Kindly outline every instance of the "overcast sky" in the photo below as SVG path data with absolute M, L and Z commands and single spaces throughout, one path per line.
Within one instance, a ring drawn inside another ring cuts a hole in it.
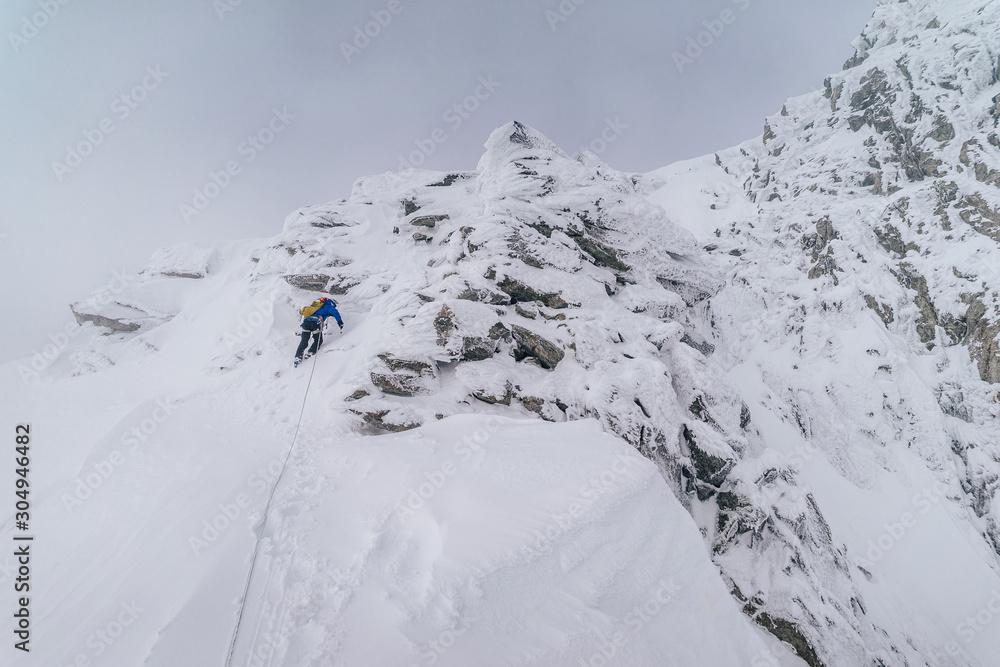
M 30 355 L 73 318 L 67 305 L 112 282 L 115 271 L 137 272 L 157 248 L 179 242 L 274 236 L 292 209 L 346 197 L 356 177 L 399 169 L 402 160 L 437 170 L 474 169 L 490 130 L 515 119 L 536 127 L 573 155 L 600 136 L 609 121 L 616 126 L 600 157 L 618 169 L 641 172 L 728 147 L 761 134 L 764 117 L 779 110 L 785 99 L 820 88 L 826 74 L 841 69 L 877 0 L 502 0 L 356 0 L 336 2 L 265 2 L 261 0 L 6 0 L 0 8 L 0 100 L 3 155 L 0 197 L 1 362 Z M 224 187 L 210 186 L 213 172 Z

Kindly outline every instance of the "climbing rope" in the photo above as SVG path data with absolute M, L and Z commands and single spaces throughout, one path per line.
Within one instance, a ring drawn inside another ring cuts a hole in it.
M 226 667 L 231 667 L 233 657 L 240 629 L 244 611 L 258 556 L 264 530 L 276 489 L 284 473 L 297 439 L 314 373 L 318 356 L 318 348 L 313 361 L 313 362 L 292 440 L 277 477 L 270 490 L 265 506 L 263 516 L 258 529 L 250 566 L 240 601 L 236 622 L 226 659 Z

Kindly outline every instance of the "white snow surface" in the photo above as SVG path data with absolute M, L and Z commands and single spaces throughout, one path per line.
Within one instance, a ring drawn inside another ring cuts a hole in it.
M 16 665 L 222 665 L 259 532 L 262 538 L 234 653 L 237 665 L 689 665 L 935 667 L 1000 665 L 1000 341 L 1000 194 L 1000 14 L 992 1 L 880 2 L 851 59 L 819 92 L 790 100 L 753 142 L 643 175 L 624 175 L 589 153 L 574 161 L 534 129 L 513 122 L 495 131 L 475 172 L 442 173 L 414 170 L 359 179 L 349 199 L 294 211 L 277 238 L 164 249 L 141 275 L 120 280 L 73 307 L 81 326 L 54 333 L 42 354 L 0 367 L 5 429 L 32 424 L 32 654 L 12 658 Z M 335 296 L 347 325 L 306 365 L 291 369 L 299 307 L 323 294 Z M 0 556 L 0 582 L 13 584 L 13 556 Z M 3 540 L 16 532 L 12 514 L 3 525 Z
M 276 312 L 253 332 L 264 348 L 252 362 L 224 373 L 209 363 L 223 332 L 240 327 L 242 285 L 224 273 L 208 279 L 201 299 L 189 293 L 178 316 L 142 339 L 158 349 L 114 345 L 114 366 L 74 377 L 50 368 L 44 381 L 24 391 L 11 363 L 2 368 L 6 411 L 33 425 L 34 512 L 37 517 L 32 602 L 35 632 L 30 656 L 13 655 L 14 665 L 223 665 L 264 502 L 286 453 L 311 373 L 311 388 L 300 433 L 268 518 L 233 665 L 576 665 L 606 654 L 622 665 L 745 665 L 756 656 L 789 656 L 743 616 L 722 583 L 690 515 L 677 502 L 654 465 L 589 419 L 554 425 L 540 420 L 458 414 L 402 434 L 373 437 L 354 433 L 336 405 L 346 375 L 371 337 L 360 315 L 307 366 L 290 370 L 292 312 Z M 89 327 L 72 347 L 106 343 Z M 197 285 L 178 281 L 190 293 Z

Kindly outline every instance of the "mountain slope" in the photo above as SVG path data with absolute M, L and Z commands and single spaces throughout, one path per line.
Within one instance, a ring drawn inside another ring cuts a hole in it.
M 292 438 L 308 385 L 299 445 L 277 490 L 236 655 L 251 664 L 356 664 L 375 654 L 388 664 L 596 664 L 615 657 L 623 664 L 991 665 L 1000 651 L 990 603 L 1000 586 L 997 311 L 1000 66 L 997 5 L 963 2 L 881 3 L 846 67 L 816 93 L 789 101 L 757 141 L 645 175 L 621 174 L 588 153 L 575 161 L 538 132 L 515 121 L 495 131 L 475 172 L 410 171 L 360 179 L 349 199 L 293 212 L 276 239 L 162 250 L 140 277 L 72 307 L 82 331 L 50 358 L 3 367 L 5 404 L 39 423 L 39 440 L 76 443 L 40 453 L 40 533 L 58 536 L 40 560 L 47 658 L 100 657 L 87 639 L 131 601 L 146 610 L 107 652 L 134 664 L 217 664 L 225 649 L 263 506 Z M 322 294 L 335 295 L 347 324 L 310 366 L 289 369 L 299 306 Z M 77 627 L 73 619 L 98 608 L 93 631 Z M 476 432 L 491 445 L 464 457 Z M 650 602 L 650 619 L 628 615 Z
M 743 664 L 757 659 L 802 664 L 745 616 L 720 579 L 693 520 L 663 480 L 661 470 L 679 480 L 685 462 L 678 437 L 684 421 L 665 360 L 701 364 L 681 325 L 663 319 L 722 285 L 700 262 L 696 242 L 638 194 L 631 179 L 597 164 L 577 164 L 531 129 L 514 123 L 496 132 L 476 174 L 413 173 L 360 180 L 350 200 L 292 213 L 278 238 L 158 252 L 144 273 L 72 307 L 82 329 L 47 363 L 4 366 L 5 405 L 36 424 L 38 533 L 47 540 L 38 557 L 38 657 L 55 662 L 112 660 L 117 664 L 219 664 L 224 658 L 257 529 L 263 537 L 233 664 L 598 664 L 613 657 L 631 664 Z M 347 324 L 309 365 L 291 368 L 299 306 L 321 293 L 336 294 Z M 620 435 L 661 464 L 660 469 L 605 431 Z M 264 502 L 281 474 L 273 507 L 262 527 Z M 295 453 L 280 474 L 302 410 Z
M 854 643 L 856 664 L 992 664 L 997 637 L 973 620 L 997 589 L 1000 454 L 998 447 L 997 298 L 998 237 L 991 221 L 996 217 L 998 92 L 997 5 L 979 2 L 884 3 L 880 5 L 843 72 L 828 79 L 824 91 L 789 101 L 766 125 L 763 137 L 712 158 L 667 168 L 651 176 L 659 188 L 652 200 L 688 218 L 733 279 L 711 302 L 702 320 L 713 324 L 717 363 L 738 386 L 764 441 L 781 455 L 767 474 L 752 466 L 736 485 L 738 500 L 755 506 L 754 510 L 723 513 L 725 527 L 712 541 L 721 567 L 738 544 L 742 524 L 761 507 L 754 499 L 769 476 L 797 469 L 800 483 L 812 489 L 843 556 L 837 564 L 860 595 L 845 598 L 843 589 L 832 597 L 856 609 L 842 617 L 849 630 L 829 656 L 849 656 Z M 821 617 L 792 582 L 760 577 L 760 567 L 735 585 L 795 619 L 814 645 L 838 641 Z M 695 193 L 674 208 L 678 182 L 699 184 Z M 809 587 L 821 598 L 828 584 L 813 581 Z M 802 569 L 794 552 L 787 560 L 791 572 Z M 900 621 L 920 609 L 916 623 Z

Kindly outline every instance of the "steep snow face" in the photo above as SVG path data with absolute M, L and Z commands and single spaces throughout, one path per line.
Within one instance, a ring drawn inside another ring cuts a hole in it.
M 363 422 L 382 430 L 401 430 L 434 420 L 438 414 L 480 410 L 487 404 L 511 407 L 512 414 L 534 414 L 552 422 L 592 416 L 679 477 L 685 460 L 678 438 L 686 419 L 675 393 L 692 383 L 674 372 L 688 374 L 705 359 L 695 348 L 697 332 L 687 332 L 679 321 L 690 306 L 704 300 L 721 286 L 720 279 L 706 270 L 694 238 L 665 218 L 663 211 L 638 193 L 633 180 L 594 161 L 583 163 L 571 160 L 532 129 L 513 123 L 493 133 L 477 173 L 447 175 L 424 172 L 361 179 L 350 202 L 302 211 L 290 217 L 276 246 L 262 254 L 254 275 L 257 281 L 283 276 L 289 283 L 339 294 L 346 313 L 370 313 L 372 356 L 356 369 L 344 405 Z M 730 455 L 730 445 L 721 440 L 713 446 Z
M 6 367 L 10 402 L 27 414 L 55 395 L 82 424 L 74 454 L 47 462 L 55 477 L 47 502 L 88 518 L 81 524 L 128 546 L 111 559 L 84 531 L 59 533 L 79 560 L 50 566 L 60 586 L 101 577 L 118 596 L 140 591 L 147 580 L 113 573 L 147 559 L 191 586 L 161 594 L 131 655 L 176 665 L 191 631 L 222 652 L 240 572 L 231 567 L 253 548 L 247 529 L 209 541 L 216 555 L 192 562 L 174 559 L 245 485 L 285 450 L 307 381 L 301 367 L 289 376 L 297 307 L 323 294 L 337 297 L 348 328 L 317 358 L 304 439 L 264 538 L 264 581 L 255 581 L 249 611 L 256 629 L 237 646 L 243 659 L 274 653 L 279 664 L 351 664 L 368 649 L 357 634 L 374 622 L 387 661 L 419 660 L 445 632 L 477 638 L 448 655 L 456 663 L 598 664 L 582 646 L 605 643 L 628 604 L 642 604 L 681 558 L 664 533 L 695 558 L 685 576 L 719 611 L 701 634 L 672 615 L 641 641 L 628 634 L 625 664 L 991 665 L 1000 651 L 991 596 L 1000 597 L 998 342 L 1000 60 L 1000 8 L 986 2 L 881 3 L 850 62 L 817 93 L 789 101 L 756 142 L 641 176 L 619 173 L 588 154 L 575 162 L 534 129 L 514 122 L 492 133 L 476 172 L 411 171 L 360 179 L 348 200 L 295 211 L 276 240 L 164 250 L 140 278 L 73 308 L 86 333 L 41 372 L 54 382 L 40 394 L 12 389 L 15 373 L 32 383 L 38 369 Z M 665 480 L 640 492 L 626 476 L 587 523 L 561 533 L 550 551 L 530 546 L 533 532 L 608 459 L 613 434 L 651 460 Z M 120 433 L 165 397 L 189 396 L 183 414 L 155 433 L 143 465 L 115 467 L 83 508 L 73 504 L 74 485 L 108 459 Z M 508 418 L 496 452 L 420 502 L 419 489 L 450 462 L 448 443 L 485 414 Z M 95 591 L 85 590 L 50 617 L 62 628 Z M 708 554 L 689 539 L 694 524 L 710 550 L 717 580 L 705 576 Z M 136 488 L 150 489 L 124 513 L 100 498 L 134 498 Z M 500 631 L 521 653 L 505 653 L 487 638 Z M 109 410 L 82 398 L 103 392 L 116 396 Z M 56 659 L 86 639 L 82 631 L 68 636 Z M 214 421 L 239 424 L 208 436 L 198 432 Z M 524 593 L 547 584 L 557 602 Z M 763 631 L 783 648 L 760 649 Z M 205 472 L 230 463 L 232 478 Z M 106 611 L 122 602 L 109 593 L 100 603 Z M 472 617 L 492 619 L 480 627 L 462 627 Z M 163 531 L 138 528 L 170 518 Z
M 476 173 L 411 172 L 359 180 L 350 200 L 294 212 L 278 239 L 163 250 L 140 276 L 126 277 L 73 308 L 81 328 L 47 364 L 14 363 L 1 368 L 4 405 L 35 425 L 38 533 L 38 642 L 26 664 L 223 664 L 257 531 L 263 539 L 233 662 L 242 665 L 520 665 L 632 664 L 637 665 L 803 664 L 792 652 L 748 618 L 719 575 L 680 488 L 709 493 L 745 442 L 705 427 L 682 408 L 713 375 L 687 313 L 722 286 L 692 235 L 671 223 L 629 178 L 593 160 L 573 162 L 535 131 L 516 123 L 497 130 Z M 309 365 L 291 368 L 299 307 L 324 294 L 335 295 L 347 325 Z M 264 505 L 295 432 L 299 439 L 264 523 Z M 739 402 L 715 417 L 738 433 Z
M 998 364 L 1000 257 L 1000 139 L 1000 6 L 995 2 L 882 2 L 843 72 L 829 77 L 823 91 L 788 101 L 779 114 L 767 119 L 763 137 L 710 158 L 672 166 L 650 175 L 651 198 L 697 235 L 729 277 L 728 286 L 708 302 L 701 321 L 716 351 L 711 360 L 737 386 L 755 434 L 769 449 L 763 457 L 744 457 L 730 472 L 722 493 L 701 521 L 722 571 L 762 625 L 761 612 L 790 620 L 815 653 L 799 652 L 812 664 L 993 665 L 1000 650 L 993 613 L 981 613 L 999 587 L 997 554 L 1000 550 L 1000 402 Z M 714 420 L 712 405 L 693 412 Z M 795 518 L 821 515 L 827 525 Z M 787 490 L 773 489 L 776 480 L 790 483 Z

